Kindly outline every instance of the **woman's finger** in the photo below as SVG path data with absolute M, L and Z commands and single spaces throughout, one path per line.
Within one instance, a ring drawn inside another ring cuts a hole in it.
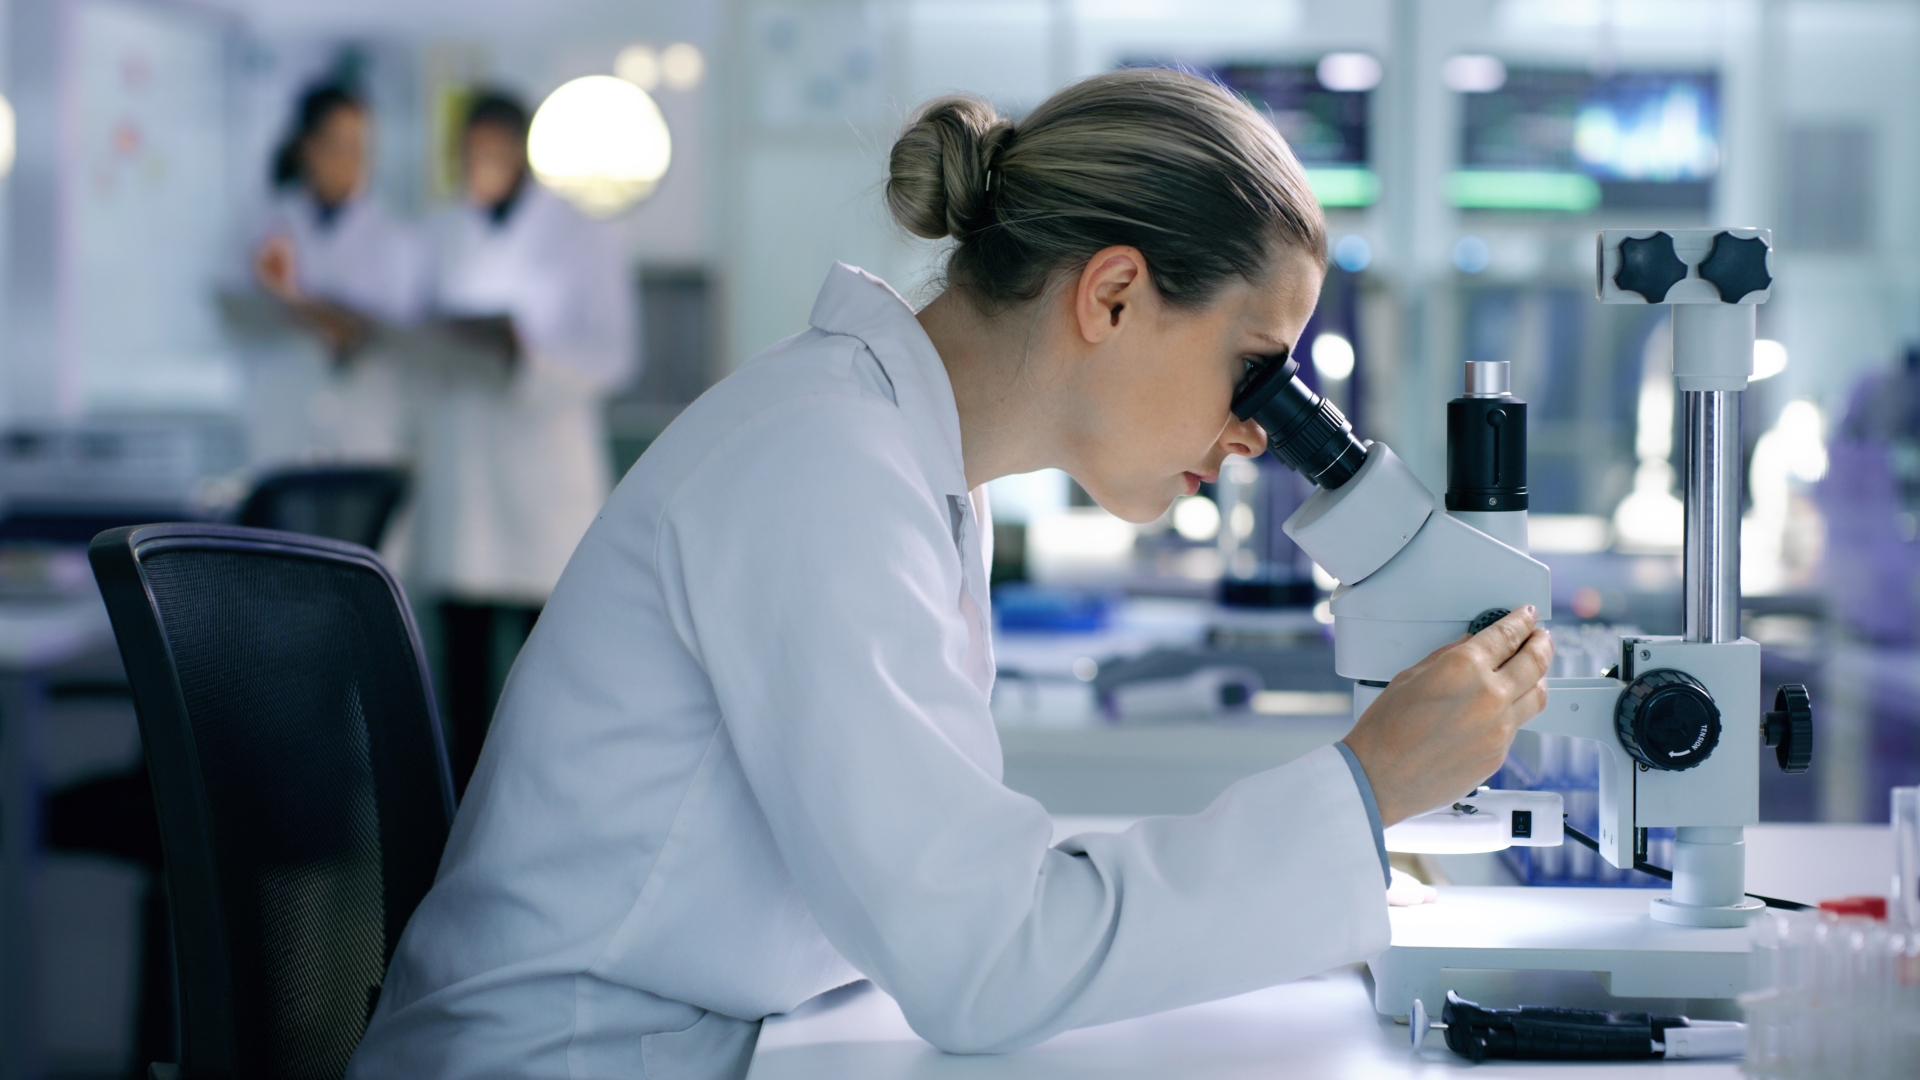
M 1470 639 L 1469 646 L 1479 652 L 1487 667 L 1498 668 L 1526 643 L 1537 622 L 1537 613 L 1534 605 L 1526 605 L 1511 612 Z
M 1517 695 L 1544 677 L 1550 665 L 1554 650 L 1550 632 L 1542 628 L 1534 628 L 1524 643 L 1497 670 Z

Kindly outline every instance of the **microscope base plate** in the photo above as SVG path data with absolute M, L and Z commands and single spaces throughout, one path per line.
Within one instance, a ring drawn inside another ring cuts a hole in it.
M 1733 999 L 1746 988 L 1751 934 L 1745 927 L 1706 928 L 1658 923 L 1648 913 L 1652 890 L 1618 888 L 1442 887 L 1438 903 L 1390 910 L 1394 944 L 1368 964 L 1375 984 L 1375 1009 L 1384 1015 L 1405 1016 L 1417 997 L 1433 1012 L 1450 988 L 1489 1007 L 1524 1004 L 1677 1011 L 1691 1016 L 1732 1015 Z
M 1764 908 L 1764 903 L 1751 897 L 1745 898 L 1738 904 L 1721 907 L 1702 907 L 1678 903 L 1669 896 L 1662 896 L 1654 899 L 1649 906 L 1649 915 L 1657 921 L 1674 925 L 1720 928 L 1745 926 L 1750 916 Z

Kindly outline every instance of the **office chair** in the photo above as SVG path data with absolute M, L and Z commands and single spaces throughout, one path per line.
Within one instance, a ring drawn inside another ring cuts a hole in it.
M 324 536 L 377 549 L 394 512 L 405 493 L 408 481 L 406 470 L 391 467 L 355 466 L 286 469 L 262 477 L 241 506 L 237 519 L 239 525 Z
M 177 966 L 181 1077 L 340 1077 L 366 1026 L 401 931 L 433 881 L 455 806 L 444 745 L 417 632 L 401 588 L 371 550 L 298 534 L 210 524 L 163 524 L 112 529 L 95 538 L 89 552 L 131 684 L 157 807 Z

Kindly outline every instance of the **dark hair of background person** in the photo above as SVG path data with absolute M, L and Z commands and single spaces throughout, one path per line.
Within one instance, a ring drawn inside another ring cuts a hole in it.
M 929 101 L 912 118 L 892 148 L 885 194 L 895 221 L 919 237 L 956 240 L 945 269 L 949 285 L 965 289 L 986 313 L 1036 299 L 1060 272 L 1080 265 L 1107 246 L 1132 246 L 1142 251 L 1159 294 L 1174 307 L 1203 307 L 1232 281 L 1262 282 L 1279 246 L 1303 249 L 1325 265 L 1325 222 L 1300 165 L 1271 122 L 1215 82 L 1173 70 L 1141 68 L 1109 72 L 1068 85 L 1020 120 L 1003 117 L 984 99 L 966 94 Z
M 506 129 L 521 137 L 527 134 L 530 121 L 526 108 L 515 96 L 499 90 L 488 90 L 478 93 L 469 105 L 462 130 L 469 130 L 482 125 L 495 125 Z
M 318 132 L 336 110 L 345 109 L 366 111 L 365 99 L 349 86 L 335 81 L 312 86 L 302 95 L 295 111 L 294 122 L 273 156 L 270 174 L 271 183 L 277 190 L 300 186 L 305 180 L 302 153 L 303 142 Z

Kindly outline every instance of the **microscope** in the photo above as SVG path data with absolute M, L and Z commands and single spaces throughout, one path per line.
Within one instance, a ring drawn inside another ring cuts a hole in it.
M 1759 751 L 1771 746 L 1783 770 L 1805 771 L 1811 751 L 1811 713 L 1804 687 L 1781 687 L 1769 712 L 1761 708 L 1760 646 L 1741 635 L 1739 622 L 1740 396 L 1752 372 L 1756 307 L 1769 299 L 1773 273 L 1770 229 L 1605 230 L 1597 236 L 1598 299 L 1603 303 L 1670 306 L 1674 373 L 1685 414 L 1683 634 L 1621 639 L 1619 664 L 1600 678 L 1550 679 L 1547 705 L 1530 729 L 1592 740 L 1600 750 L 1597 852 L 1616 868 L 1645 867 L 1647 829 L 1676 829 L 1670 888 L 1648 900 L 1639 889 L 1494 887 L 1446 889 L 1437 904 L 1393 910 L 1393 945 L 1371 963 L 1378 1012 L 1404 1015 L 1413 1001 L 1441 1002 L 1459 973 L 1593 973 L 1610 999 L 1731 999 L 1746 988 L 1749 918 L 1763 903 L 1745 892 L 1743 828 L 1758 821 Z M 1235 393 L 1233 411 L 1264 425 L 1273 454 L 1319 487 L 1283 528 L 1339 585 L 1331 597 L 1337 673 L 1354 681 L 1354 715 L 1359 716 L 1395 676 L 1436 649 L 1529 603 L 1551 617 L 1550 571 L 1527 553 L 1526 405 L 1511 393 L 1506 363 L 1467 363 L 1464 394 L 1448 403 L 1448 492 L 1437 498 L 1384 443 L 1360 441 L 1339 411 L 1296 379 L 1297 361 L 1280 358 L 1253 370 Z M 1538 844 L 1561 836 L 1557 826 L 1521 841 Z M 1471 794 L 1453 809 L 1474 813 Z

